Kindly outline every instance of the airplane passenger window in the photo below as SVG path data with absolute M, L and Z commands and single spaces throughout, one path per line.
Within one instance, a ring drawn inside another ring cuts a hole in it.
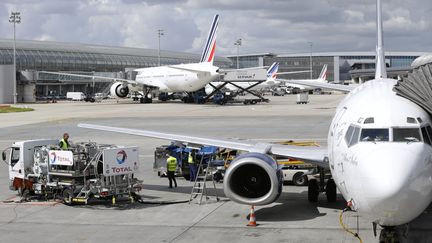
M 431 145 L 430 137 L 429 136 L 426 130 L 426 127 L 422 127 L 421 130 L 423 138 L 425 143 Z
M 396 142 L 417 142 L 421 141 L 420 134 L 420 132 L 418 128 L 394 128 L 393 131 L 393 141 Z
M 383 129 L 369 128 L 365 128 L 361 130 L 361 132 L 360 141 L 365 142 L 369 141 L 374 142 L 385 142 L 389 141 L 389 129 Z

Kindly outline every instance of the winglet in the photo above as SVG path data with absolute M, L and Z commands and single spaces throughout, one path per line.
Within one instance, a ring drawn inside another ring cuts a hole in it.
M 218 26 L 219 16 L 217 13 L 214 17 L 210 30 L 202 55 L 200 62 L 208 63 L 213 64 L 214 57 L 216 46 L 216 38 L 217 30 Z
M 377 0 L 376 10 L 377 12 L 377 36 L 376 57 L 376 66 L 375 79 L 386 78 L 387 78 L 385 59 L 385 57 L 383 47 L 383 28 L 381 12 L 381 0 Z

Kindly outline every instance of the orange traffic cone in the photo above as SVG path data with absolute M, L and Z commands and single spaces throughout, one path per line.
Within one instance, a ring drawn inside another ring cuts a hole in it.
M 254 206 L 252 204 L 251 208 L 249 222 L 247 225 L 248 226 L 255 227 L 257 226 L 255 214 L 254 210 Z

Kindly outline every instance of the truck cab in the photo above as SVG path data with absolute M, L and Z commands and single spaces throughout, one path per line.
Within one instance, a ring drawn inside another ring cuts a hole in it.
M 2 159 L 8 164 L 9 176 L 9 186 L 11 190 L 17 190 L 22 186 L 20 186 L 23 181 L 28 179 L 28 176 L 33 173 L 33 156 L 36 148 L 41 146 L 54 145 L 58 144 L 59 140 L 47 139 L 40 139 L 36 140 L 30 140 L 24 141 L 14 142 L 11 147 L 5 149 L 2 153 Z

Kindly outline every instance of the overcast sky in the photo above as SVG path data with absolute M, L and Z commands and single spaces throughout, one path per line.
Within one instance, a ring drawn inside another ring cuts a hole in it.
M 238 0 L 150 0 L 146 1 L 140 0 L 0 0 L 0 38 L 12 38 L 13 33 L 12 25 L 7 21 L 11 11 L 21 11 L 22 22 L 17 28 L 17 39 L 40 40 L 148 48 L 158 49 L 157 29 L 163 29 L 165 33 L 161 40 L 161 49 L 195 53 L 200 54 L 214 14 L 220 14 L 216 55 L 236 54 L 236 47 L 232 44 L 239 38 L 244 39 L 239 53 L 260 53 L 264 52 L 287 53 L 309 52 L 309 42 L 313 42 L 313 51 L 373 51 L 375 44 L 375 0 L 274 0 L 270 1 Z M 386 51 L 432 51 L 432 0 L 383 0 L 384 39 Z

